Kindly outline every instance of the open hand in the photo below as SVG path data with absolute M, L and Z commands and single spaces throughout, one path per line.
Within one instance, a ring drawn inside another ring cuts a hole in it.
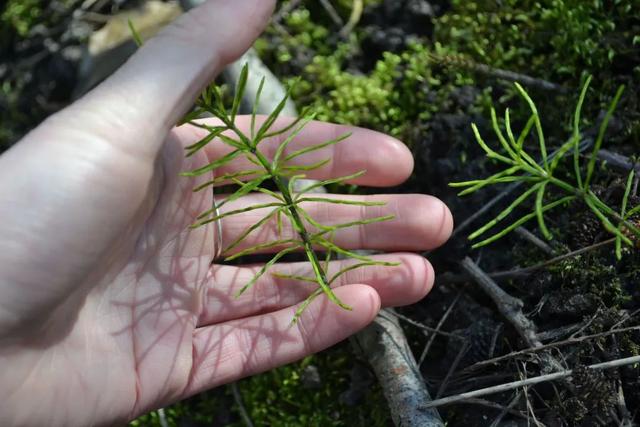
M 341 279 L 335 294 L 354 310 L 345 311 L 319 296 L 292 327 L 290 323 L 297 304 L 315 288 L 267 275 L 238 299 L 233 296 L 258 267 L 211 265 L 217 239 L 215 226 L 188 229 L 198 214 L 212 206 L 211 192 L 192 193 L 192 188 L 206 178 L 180 178 L 179 172 L 200 167 L 223 154 L 224 144 L 215 144 L 185 160 L 183 147 L 201 138 L 201 130 L 190 126 L 173 127 L 209 80 L 252 44 L 267 22 L 275 2 L 263 0 L 213 0 L 185 15 L 143 46 L 114 76 L 76 103 L 53 116 L 0 157 L 0 425 L 82 426 L 123 423 L 145 412 L 209 388 L 295 360 L 336 343 L 368 324 L 382 306 L 410 304 L 422 298 L 431 288 L 434 274 L 428 262 L 418 255 L 395 253 L 379 257 L 402 262 L 400 267 L 375 267 L 352 271 Z M 450 234 L 453 219 L 445 206 L 435 198 L 419 195 L 366 196 L 387 202 L 386 207 L 308 206 L 311 215 L 326 223 L 395 214 L 395 220 L 345 230 L 335 238 L 343 247 L 392 251 L 428 249 L 442 244 Z M 332 162 L 312 177 L 324 178 L 368 170 L 353 183 L 374 186 L 396 185 L 410 175 L 413 164 L 409 151 L 398 141 L 373 131 L 313 122 L 289 149 L 320 142 L 350 130 L 354 134 L 348 141 L 313 155 L 332 158 Z M 223 220 L 223 241 L 230 242 L 256 220 L 255 212 Z M 303 263 L 279 265 L 278 270 L 302 275 L 309 267 Z M 276 229 L 267 227 L 246 244 L 272 240 Z M 253 194 L 224 209 L 255 203 Z M 247 128 L 247 118 L 238 118 L 238 126 Z

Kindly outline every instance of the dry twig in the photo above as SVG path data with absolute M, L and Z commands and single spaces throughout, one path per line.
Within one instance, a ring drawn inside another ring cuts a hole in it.
M 640 325 L 606 331 L 595 334 L 572 338 L 557 342 L 544 345 L 538 347 L 525 349 L 509 353 L 505 355 L 478 362 L 464 370 L 472 370 L 494 364 L 517 357 L 540 352 L 546 350 L 574 344 L 578 344 L 587 341 L 620 333 L 636 331 L 640 331 Z
M 580 255 L 612 244 L 615 242 L 615 238 L 611 238 L 577 250 L 569 252 L 538 264 L 532 266 L 504 271 L 486 273 L 488 277 L 494 280 L 505 280 L 526 277 L 535 272 L 569 258 L 575 257 Z M 459 274 L 445 273 L 438 276 L 438 282 L 447 284 L 454 283 L 462 283 L 474 278 L 471 274 Z
M 511 323 L 525 342 L 527 346 L 532 348 L 544 346 L 536 334 L 536 329 L 534 324 L 522 313 L 523 302 L 505 292 L 483 271 L 468 256 L 460 263 L 464 269 L 473 276 L 476 281 L 491 298 L 494 302 L 503 316 Z M 545 365 L 549 367 L 552 371 L 561 371 L 563 368 L 561 364 L 548 353 L 543 353 L 541 358 Z
M 503 384 L 463 393 L 435 400 L 427 404 L 426 408 L 433 408 L 464 401 L 470 398 L 474 398 L 516 389 L 568 377 L 573 374 L 573 370 L 564 370 L 562 371 Z M 640 356 L 634 356 L 591 365 L 587 367 L 588 369 L 599 370 L 608 369 L 640 363 Z
M 418 361 L 418 366 L 420 367 L 424 361 L 434 341 L 436 336 L 436 332 L 442 334 L 441 328 L 446 320 L 449 316 L 462 295 L 460 291 L 452 303 L 451 303 L 442 317 L 437 324 L 435 332 L 431 335 Z M 461 337 L 454 335 L 457 339 Z

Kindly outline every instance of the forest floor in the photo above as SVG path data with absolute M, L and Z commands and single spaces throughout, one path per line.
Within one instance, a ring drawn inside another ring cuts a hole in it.
M 474 249 L 467 236 L 508 207 L 528 187 L 509 184 L 488 186 L 461 198 L 449 183 L 482 179 L 503 170 L 477 143 L 471 126 L 474 122 L 487 144 L 499 152 L 504 152 L 491 122 L 491 106 L 497 111 L 499 129 L 505 129 L 504 110 L 509 107 L 512 128 L 522 130 L 531 112 L 513 84 L 519 81 L 536 104 L 550 154 L 573 137 L 574 113 L 585 79 L 593 77 L 582 108 L 579 165 L 583 178 L 607 111 L 620 85 L 625 88 L 604 134 L 591 179 L 591 192 L 615 212 L 621 212 L 625 198 L 628 212 L 640 203 L 637 175 L 640 138 L 640 2 L 583 2 L 575 0 L 508 0 L 500 2 L 448 0 L 290 1 L 280 2 L 272 24 L 255 46 L 264 61 L 284 83 L 301 78 L 292 95 L 298 106 L 312 105 L 323 120 L 369 127 L 392 134 L 405 142 L 415 155 L 416 169 L 409 182 L 387 191 L 436 194 L 450 206 L 456 220 L 455 234 L 447 245 L 427 254 L 438 275 L 432 293 L 418 304 L 400 309 L 401 320 L 432 397 L 443 397 L 568 369 L 575 373 L 564 379 L 471 399 L 437 408 L 448 426 L 523 425 L 631 425 L 640 419 L 640 364 L 594 371 L 585 367 L 640 354 L 640 242 L 626 229 L 629 240 L 616 255 L 615 236 L 579 197 L 543 215 L 552 240 L 547 239 L 535 216 L 497 241 Z M 344 343 L 325 353 L 202 395 L 135 421 L 134 425 L 159 425 L 163 416 L 170 425 L 243 425 L 236 402 L 241 401 L 255 424 L 286 426 L 392 425 L 381 393 L 369 368 Z M 94 2 L 95 8 L 79 13 L 81 2 L 70 0 L 46 2 L 9 0 L 0 23 L 0 149 L 6 148 L 47 116 L 71 102 L 88 36 L 102 25 L 99 18 L 139 5 L 133 1 Z M 576 176 L 572 151 L 561 155 L 554 175 L 570 183 Z M 494 231 L 502 229 L 535 210 L 535 196 L 511 211 Z M 523 142 L 534 161 L 544 161 L 538 138 L 534 132 Z M 563 196 L 561 189 L 548 189 L 540 203 L 549 203 Z M 638 225 L 637 215 L 627 220 Z

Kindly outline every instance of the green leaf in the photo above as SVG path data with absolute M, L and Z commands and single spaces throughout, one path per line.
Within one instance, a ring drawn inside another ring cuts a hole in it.
M 625 87 L 623 84 L 618 89 L 599 128 L 598 134 L 594 144 L 593 150 L 591 154 L 587 168 L 587 172 L 583 188 L 588 189 L 595 167 L 595 163 L 597 159 L 597 155 L 600 150 L 607 127 L 610 120 L 624 91 Z
M 303 119 L 300 123 L 282 143 L 280 143 L 273 158 L 272 163 L 276 169 L 280 163 L 280 159 L 284 152 L 287 146 L 295 139 L 308 123 L 312 120 L 314 116 Z
M 178 122 L 177 126 L 180 126 L 193 121 L 194 120 L 198 119 L 203 114 L 207 111 L 199 107 L 197 107 L 186 115 Z
M 284 215 L 281 210 L 277 210 L 279 211 L 276 213 L 277 233 L 278 239 L 282 239 L 283 224 L 282 221 L 282 215 Z
M 308 147 L 303 148 L 293 152 L 285 157 L 283 161 L 287 162 L 295 158 L 307 153 L 319 150 L 328 146 L 333 145 L 345 140 L 351 136 L 351 133 L 346 133 L 342 135 L 328 141 L 318 144 L 312 145 Z
M 179 175 L 189 177 L 199 176 L 212 171 L 222 166 L 227 164 L 237 157 L 237 156 L 243 152 L 240 150 L 235 150 L 222 157 L 215 160 L 207 165 L 188 172 L 183 172 Z
M 244 170 L 236 172 L 224 174 L 213 179 L 194 188 L 193 192 L 198 192 L 207 187 L 212 186 L 227 184 L 235 178 L 250 176 L 264 172 L 256 169 L 250 170 Z
M 235 122 L 236 117 L 241 104 L 242 99 L 245 91 L 248 78 L 248 65 L 249 64 L 245 63 L 240 73 L 238 80 L 236 84 L 235 93 L 230 116 L 231 116 L 231 121 Z
M 386 215 L 382 216 L 376 217 L 360 220 L 337 224 L 330 226 L 333 232 L 339 229 L 349 228 L 349 227 L 365 225 L 391 220 L 395 218 L 395 215 Z M 323 232 L 322 235 L 327 232 Z
M 315 291 L 304 300 L 297 309 L 294 314 L 294 316 L 291 322 L 291 326 L 295 325 L 301 315 L 311 303 L 314 299 L 323 294 L 324 292 L 322 288 L 319 288 Z
M 535 192 L 539 190 L 537 189 L 543 184 L 537 184 L 530 188 L 513 201 L 513 202 L 502 211 L 493 219 L 469 235 L 468 239 L 473 240 L 486 232 L 492 228 L 506 217 L 513 212 L 513 210 L 521 204 Z
M 292 275 L 279 273 L 275 272 L 276 273 L 271 273 L 272 276 L 277 278 L 296 281 L 305 282 L 317 283 L 315 277 L 309 277 L 297 275 Z
M 286 203 L 286 202 L 280 193 L 276 193 L 266 188 L 260 187 L 256 187 L 255 191 L 268 195 L 284 203 Z
M 282 239 L 256 245 L 249 247 L 235 254 L 229 256 L 225 258 L 225 262 L 231 261 L 240 257 L 252 254 L 260 253 L 264 251 L 269 250 L 286 245 L 293 245 L 286 249 L 296 250 L 301 248 L 301 242 L 293 239 Z
M 314 239 L 314 242 L 323 247 L 327 249 L 330 249 L 335 252 L 342 255 L 358 260 L 366 262 L 373 262 L 374 260 L 370 257 L 361 255 L 338 246 L 318 235 L 315 235 L 317 239 Z
M 128 19 L 128 26 L 135 44 L 139 47 L 141 47 L 144 43 L 144 42 L 134 25 L 131 19 Z
M 326 295 L 327 295 L 328 299 L 340 307 L 347 310 L 352 310 L 352 308 L 341 301 L 334 293 L 329 285 L 327 284 L 324 271 L 322 269 L 317 258 L 314 253 L 312 248 L 307 244 L 305 244 L 305 252 L 307 257 L 311 264 L 318 283 Z
M 465 190 L 464 193 L 467 194 L 474 192 L 488 185 L 492 184 L 502 177 L 511 175 L 521 170 L 521 166 L 517 165 L 512 167 L 495 174 L 483 180 L 476 180 L 472 181 L 460 182 L 449 183 L 448 185 L 455 188 L 458 187 L 465 187 L 472 186 L 472 188 Z M 462 195 L 460 192 L 458 195 Z
M 585 198 L 585 202 L 591 210 L 601 221 L 606 230 L 615 235 L 615 237 L 619 238 L 626 244 L 633 246 L 633 244 L 630 239 L 626 236 L 612 224 L 610 220 L 600 211 L 591 198 Z
M 241 187 L 230 195 L 225 198 L 222 203 L 219 204 L 219 208 L 227 203 L 234 201 L 248 194 L 253 191 L 265 181 L 271 177 L 270 175 L 263 175 L 252 180 L 246 183 L 236 179 L 231 179 Z
M 546 225 L 544 220 L 543 201 L 544 194 L 547 182 L 542 182 L 537 191 L 535 203 L 535 211 L 539 227 L 544 237 L 548 240 L 552 240 L 552 235 L 548 229 Z
M 574 171 L 579 189 L 584 189 L 580 168 L 579 159 L 580 151 L 579 147 L 581 134 L 580 133 L 580 122 L 581 112 L 588 88 L 590 84 L 592 77 L 588 76 L 582 88 L 576 108 L 574 113 L 572 137 L 571 141 L 573 144 L 573 159 Z
M 534 121 L 537 133 L 540 150 L 542 158 L 543 168 L 548 171 L 549 169 L 548 161 L 547 156 L 547 152 L 544 135 L 541 123 L 537 109 L 533 101 L 528 94 L 520 84 L 516 82 L 515 84 L 516 88 L 520 94 L 525 100 L 529 106 L 535 118 Z
M 294 186 L 298 179 L 303 179 L 307 176 L 304 174 L 300 174 L 298 175 L 294 175 L 289 178 L 289 181 L 287 187 L 290 194 L 294 194 Z
M 268 221 L 275 215 L 279 215 L 281 213 L 281 209 L 277 208 L 279 209 L 274 209 L 260 220 L 249 227 L 245 230 L 230 244 L 221 252 L 223 253 L 227 253 L 235 248 L 247 238 L 250 233 L 259 228 Z
M 311 116 L 315 117 L 317 113 L 310 113 L 309 108 L 302 111 L 299 116 L 294 119 L 287 125 L 277 130 L 266 133 L 263 137 L 263 139 L 273 138 L 274 137 L 288 132 L 299 124 L 303 120 Z
M 211 142 L 215 138 L 217 137 L 228 128 L 225 126 L 219 126 L 210 131 L 210 133 L 203 138 L 197 142 L 193 144 L 184 148 L 187 150 L 186 158 L 191 156 Z
M 290 95 L 291 88 L 290 87 L 286 94 L 269 116 L 268 116 L 259 129 L 255 138 L 256 144 L 260 142 L 268 132 L 271 127 L 275 122 L 286 105 Z
M 302 196 L 302 194 L 307 193 L 317 188 L 324 187 L 330 185 L 339 183 L 341 184 L 347 181 L 363 176 L 366 172 L 366 170 L 362 170 L 353 174 L 335 178 L 319 181 L 301 189 L 297 197 L 297 198 Z
M 538 182 L 543 179 L 539 177 L 523 176 L 504 176 L 506 177 L 497 178 L 490 182 L 481 181 L 477 184 L 458 193 L 459 196 L 463 196 L 472 193 L 485 186 L 491 184 L 491 185 L 495 184 L 517 182 Z
M 627 215 L 627 218 L 631 218 L 634 215 L 640 213 L 640 205 L 638 205 L 628 211 L 626 215 Z
M 306 165 L 286 166 L 280 167 L 283 172 L 293 173 L 291 172 L 307 171 L 319 169 L 329 163 L 332 160 L 328 158 L 323 160 L 322 160 L 312 164 Z
M 263 90 L 265 84 L 266 78 L 263 76 L 260 81 L 255 97 L 253 105 L 251 117 L 250 132 L 251 140 L 254 140 L 255 136 L 255 124 L 256 118 L 258 111 L 260 100 Z
M 325 254 L 324 265 L 324 270 L 327 271 L 329 270 L 330 264 L 333 254 L 333 250 L 331 249 L 327 249 Z M 328 241 L 333 242 L 335 237 L 335 231 L 331 231 L 327 237 L 326 238 Z
M 504 149 L 514 161 L 518 161 L 520 158 L 516 153 L 511 147 L 506 139 L 502 133 L 498 123 L 495 109 L 492 106 L 491 111 L 491 120 L 494 131 L 499 141 Z
M 499 239 L 535 217 L 537 213 L 533 212 L 522 217 L 501 231 L 486 239 L 471 246 L 475 249 L 489 244 Z M 541 211 L 545 212 L 565 203 L 569 202 L 575 198 L 575 196 L 567 196 L 548 204 L 543 207 Z
M 212 94 L 216 103 L 217 108 L 226 121 L 227 119 L 228 113 L 226 108 L 224 104 L 222 93 L 221 94 L 220 89 L 217 85 L 213 85 L 211 91 Z
M 626 211 L 631 190 L 633 184 L 634 170 L 632 169 L 629 174 L 627 178 L 624 195 L 622 200 L 621 207 L 620 217 L 624 219 L 626 214 Z M 616 256 L 619 261 L 622 257 L 621 248 L 622 239 L 616 235 L 616 239 L 615 243 L 616 249 Z M 623 221 L 621 221 L 618 227 L 618 231 L 622 232 Z
M 246 284 L 237 292 L 236 297 L 240 296 L 248 289 L 255 284 L 260 277 L 280 259 L 289 253 L 293 252 L 297 248 L 287 248 L 280 251 L 267 262 L 253 277 L 250 281 Z
M 342 269 L 336 273 L 332 276 L 328 283 L 330 285 L 334 283 L 339 277 L 348 272 L 357 269 L 370 266 L 389 266 L 387 267 L 398 266 L 402 264 L 398 262 L 391 262 L 377 261 L 373 260 L 375 261 L 363 262 L 354 264 L 346 267 Z
M 337 199 L 322 197 L 311 197 L 307 196 L 299 199 L 298 202 L 318 202 L 336 204 L 352 205 L 363 206 L 382 206 L 386 205 L 386 202 L 370 202 L 353 200 L 345 199 Z
M 497 153 L 488 146 L 483 140 L 475 123 L 472 123 L 471 126 L 476 140 L 481 147 L 486 153 L 487 157 L 498 160 L 502 162 L 510 164 L 514 164 L 513 160 L 501 155 Z
M 280 207 L 285 206 L 279 202 L 273 202 L 271 203 L 267 203 L 251 205 L 246 207 L 225 212 L 214 216 L 207 219 L 207 222 L 215 221 L 229 216 L 240 214 L 256 210 L 261 209 L 272 207 Z M 208 216 L 212 213 L 214 213 L 216 209 L 212 209 L 201 214 L 196 219 L 202 219 Z M 222 204 L 218 205 L 218 209 Z
M 519 149 L 519 151 L 523 151 L 524 142 L 526 139 L 535 123 L 536 119 L 536 115 L 531 115 L 528 120 L 523 129 L 516 142 L 516 144 Z M 537 162 L 533 161 L 535 162 L 533 163 L 537 165 Z
M 245 146 L 239 141 L 226 135 L 222 133 L 218 135 L 221 141 L 230 146 L 237 149 L 245 151 Z
M 298 213 L 311 225 L 316 228 L 320 230 L 327 231 L 331 231 L 335 230 L 335 227 L 324 225 L 316 221 L 306 210 L 302 209 L 297 209 Z

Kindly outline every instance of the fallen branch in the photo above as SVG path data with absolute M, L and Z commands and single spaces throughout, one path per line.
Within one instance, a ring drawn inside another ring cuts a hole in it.
M 522 311 L 523 303 L 520 299 L 515 298 L 504 291 L 478 266 L 467 256 L 460 264 L 475 280 L 481 287 L 491 298 L 496 305 L 501 314 L 509 321 L 523 339 L 528 347 L 534 348 L 544 346 L 536 334 L 536 328 L 532 321 L 527 318 Z M 559 362 L 549 354 L 543 354 L 541 357 L 542 361 L 554 371 L 561 371 L 563 368 Z
M 457 66 L 469 69 L 484 75 L 511 82 L 518 82 L 525 86 L 533 87 L 539 89 L 561 93 L 566 93 L 567 89 L 560 85 L 550 82 L 546 80 L 507 70 L 496 68 L 485 64 L 479 63 L 461 55 L 450 55 L 442 56 L 434 54 L 428 55 L 435 61 L 446 66 Z
M 391 411 L 391 415 L 395 425 L 405 427 L 443 427 L 444 425 L 438 413 L 432 409 L 431 399 L 403 331 L 394 315 L 389 313 L 392 309 L 384 309 L 376 318 L 373 323 L 356 335 L 355 345 L 363 356 L 369 361 L 381 385 Z
M 427 404 L 425 408 L 434 408 L 459 402 L 472 398 L 513 390 L 521 387 L 525 387 L 541 383 L 568 377 L 573 374 L 573 370 L 562 371 L 521 380 L 476 390 L 455 395 L 435 400 Z M 640 363 L 640 356 L 629 357 L 591 365 L 586 368 L 596 370 L 608 369 Z
M 520 299 L 513 297 L 504 291 L 483 271 L 467 256 L 461 263 L 462 268 L 470 274 L 473 278 L 491 298 L 496 305 L 501 314 L 512 324 L 529 347 L 538 347 L 542 345 L 535 333 L 535 327 L 531 321 L 526 317 L 522 311 L 523 303 Z

